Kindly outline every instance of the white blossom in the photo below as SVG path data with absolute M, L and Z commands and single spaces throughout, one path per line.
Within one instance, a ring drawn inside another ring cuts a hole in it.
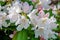
M 30 19 L 32 24 L 35 26 L 37 25 L 37 21 L 38 17 L 37 18 L 36 14 L 38 11 L 39 10 L 35 9 L 30 13 L 29 12 L 28 16 Z
M 16 22 L 19 17 L 20 19 L 20 14 L 17 13 L 13 11 L 13 12 L 8 15 L 8 19 L 9 18 L 11 23 L 12 23 Z
M 18 13 L 21 13 L 22 11 L 21 6 L 22 8 L 22 4 L 18 3 L 20 2 L 17 2 L 13 3 L 13 4 L 9 9 L 9 13 L 14 11 Z
M 2 12 L 0 12 L 0 29 L 2 26 L 7 27 L 10 25 L 8 23 L 7 25 L 6 19 L 7 21 L 7 17 L 6 13 Z
M 0 9 L 1 11 L 1 7 L 0 5 Z
M 34 10 L 28 15 L 31 21 L 31 22 L 35 27 L 32 28 L 32 31 L 33 29 L 35 33 L 35 37 L 38 38 L 39 36 L 43 36 L 45 40 L 46 39 L 47 40 L 48 38 L 54 36 L 52 35 L 56 33 L 52 31 L 52 29 L 57 27 L 57 26 L 56 22 L 55 24 L 56 20 L 53 15 L 50 19 L 49 17 L 49 13 L 46 14 L 42 11 L 39 12 L 37 16 L 36 14 L 38 11 L 36 9 Z M 52 32 L 49 32 L 50 31 Z
M 24 13 L 30 13 L 33 7 L 31 4 L 31 6 L 26 2 L 24 2 L 22 6 L 22 9 Z
M 11 34 L 9 36 L 10 38 L 14 38 L 12 37 L 15 35 Z
M 51 0 L 40 0 L 41 4 L 44 9 L 49 9 L 50 8 L 49 4 L 51 3 Z
M 38 29 L 35 29 L 35 37 L 42 36 L 40 35 L 44 36 L 44 37 L 46 40 L 51 37 L 56 33 L 52 31 L 52 29 L 57 27 L 57 24 L 55 22 L 57 21 L 51 21 L 54 20 L 54 18 L 48 19 L 50 18 L 40 18 L 40 20 L 39 20 L 37 25 Z M 51 19 L 52 19 L 53 20 L 51 20 Z
M 40 3 L 37 3 L 36 6 L 34 5 L 35 6 L 35 9 L 33 8 L 33 5 L 29 5 L 29 3 L 28 2 L 21 2 L 21 0 L 19 1 L 19 0 L 15 0 L 11 4 L 8 4 L 5 6 L 2 7 L 2 6 L 0 6 L 0 30 L 2 28 L 2 25 L 3 27 L 7 27 L 10 26 L 11 23 L 15 23 L 15 26 L 18 26 L 16 28 L 17 31 L 20 31 L 24 29 L 26 29 L 31 26 L 29 26 L 31 24 L 34 26 L 30 29 L 33 30 L 35 34 L 35 38 L 37 38 L 43 36 L 45 40 L 48 40 L 48 38 L 51 38 L 52 37 L 52 38 L 57 38 L 53 35 L 56 34 L 55 32 L 52 31 L 52 29 L 57 27 L 57 24 L 56 24 L 56 19 L 54 18 L 54 16 L 52 16 L 49 18 L 50 14 L 48 13 L 45 14 L 45 12 L 43 11 L 43 7 L 44 9 L 50 9 L 50 7 L 49 4 L 51 3 L 51 0 L 40 0 Z M 28 0 L 33 2 L 36 2 L 37 0 Z M 54 6 L 54 8 L 52 6 L 53 10 L 56 10 L 56 6 Z M 9 37 L 13 38 L 13 34 L 9 35 Z M 4 12 L 1 12 L 1 8 L 4 9 Z M 7 20 L 10 20 L 10 22 L 9 23 L 7 23 Z M 54 14 L 56 14 L 56 11 L 53 11 Z M 60 8 L 60 5 L 58 5 L 58 8 Z M 7 12 L 5 9 L 7 9 L 9 11 Z M 0 0 L 0 1 L 5 1 L 5 0 Z M 26 15 L 22 15 L 26 13 Z M 25 17 L 28 16 L 29 18 Z M 31 39 L 28 37 L 28 39 Z M 7 13 L 5 13 L 6 11 Z M 32 9 L 34 9 L 32 10 Z M 34 3 L 33 3 L 34 4 Z
M 21 19 L 19 20 L 17 20 L 16 24 L 19 24 L 17 28 L 16 27 L 17 31 L 21 31 L 23 28 L 26 29 L 29 27 L 29 21 L 26 17 L 25 19 L 25 16 L 21 16 Z
M 60 8 L 60 4 L 59 3 L 57 7 L 58 7 L 59 10 Z

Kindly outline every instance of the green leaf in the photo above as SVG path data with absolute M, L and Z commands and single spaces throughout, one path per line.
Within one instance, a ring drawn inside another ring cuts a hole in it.
M 6 5 L 6 2 L 0 1 L 0 5 L 2 6 Z
M 52 30 L 59 33 L 60 32 L 60 28 L 55 28 Z
M 28 2 L 30 0 L 20 0 L 23 2 Z
M 28 36 L 26 30 L 22 30 L 22 31 L 17 32 L 13 38 L 12 40 L 28 40 Z
M 7 24 L 10 23 L 10 20 L 6 20 Z
M 52 9 L 49 9 L 50 17 L 53 16 Z
M 33 5 L 34 4 L 30 1 L 28 1 L 29 5 Z
M 45 13 L 49 12 L 47 11 L 49 10 L 44 10 Z
M 40 39 L 36 38 L 32 37 L 31 40 L 38 40 Z

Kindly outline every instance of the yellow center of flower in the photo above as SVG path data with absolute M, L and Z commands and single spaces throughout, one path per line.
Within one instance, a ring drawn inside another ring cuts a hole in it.
M 48 18 L 43 18 L 42 24 L 43 23 L 45 23 L 47 19 Z
M 42 28 L 38 29 L 42 32 L 44 31 L 44 27 L 40 27 Z

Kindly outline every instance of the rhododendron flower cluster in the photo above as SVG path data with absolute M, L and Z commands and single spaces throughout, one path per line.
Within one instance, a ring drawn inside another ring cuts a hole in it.
M 2 6 L 0 6 L 0 29 L 7 28 L 11 27 L 12 24 L 14 24 L 13 26 L 16 26 L 16 27 L 14 27 L 15 28 L 14 31 L 18 31 L 16 32 L 17 33 L 17 32 L 21 32 L 22 30 L 23 32 L 27 30 L 28 31 L 27 33 L 31 31 L 33 31 L 34 33 L 33 35 L 34 35 L 34 38 L 39 38 L 39 37 L 43 37 L 45 40 L 48 40 L 49 38 L 56 38 L 54 34 L 58 34 L 53 31 L 52 31 L 54 28 L 57 28 L 58 25 L 57 25 L 57 23 L 56 23 L 57 21 L 56 21 L 56 18 L 54 17 L 54 15 L 50 16 L 50 13 L 49 12 L 46 13 L 44 12 L 45 9 L 48 9 L 49 10 L 52 7 L 48 5 L 51 3 L 51 0 L 30 0 L 29 1 L 27 0 L 27 1 L 24 1 L 22 2 L 22 0 L 15 0 L 10 3 L 2 7 Z M 11 36 L 14 36 L 14 34 L 12 34 L 10 35 L 11 38 L 15 38 Z M 1 11 L 1 8 L 6 10 Z M 28 38 L 28 37 L 30 37 L 30 36 L 27 37 L 28 39 L 31 39 L 31 38 Z M 29 4 L 30 1 L 32 4 Z M 36 2 L 36 1 L 39 1 L 39 2 Z M 7 21 L 9 21 L 8 23 Z M 29 29 L 29 28 L 31 28 Z M 29 31 L 29 30 L 31 30 Z M 3 0 L 4 1 L 4 0 Z M 35 4 L 36 3 L 36 4 Z M 31 26 L 32 25 L 32 26 Z M 24 31 L 23 31 L 24 30 Z M 28 35 L 28 34 L 27 34 Z M 13 39 L 14 40 L 14 39 Z M 17 39 L 16 40 L 17 40 Z M 21 40 L 21 39 L 20 40 Z

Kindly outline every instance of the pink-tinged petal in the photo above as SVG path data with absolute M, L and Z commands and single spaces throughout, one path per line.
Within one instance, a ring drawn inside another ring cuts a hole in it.
M 15 36 L 16 32 L 16 31 L 14 31 L 13 33 Z
M 22 8 L 25 13 L 27 13 L 29 9 L 29 5 L 26 1 L 24 4 L 23 2 L 23 7 Z
M 53 11 L 54 8 L 54 5 L 53 3 L 50 7 Z
M 48 13 L 43 16 L 45 17 L 49 17 L 49 13 Z
M 30 13 L 33 7 L 32 4 L 30 7 L 29 5 L 28 13 Z
M 10 38 L 14 38 L 12 37 L 15 35 L 11 34 L 9 36 Z
M 54 6 L 52 10 L 57 10 L 56 6 Z
M 58 36 L 60 36 L 60 33 L 58 33 Z
M 41 5 L 38 5 L 38 9 L 40 12 L 43 8 Z
M 42 16 L 43 18 L 45 14 L 43 10 L 39 11 L 39 14 L 38 14 L 41 19 Z
M 12 35 L 11 33 L 9 36 L 11 38 L 13 38 L 13 37 L 16 33 L 16 31 L 14 31 Z
M 36 0 L 32 0 L 32 2 L 36 2 Z
M 40 40 L 45 40 L 43 36 L 42 37 L 41 35 Z

